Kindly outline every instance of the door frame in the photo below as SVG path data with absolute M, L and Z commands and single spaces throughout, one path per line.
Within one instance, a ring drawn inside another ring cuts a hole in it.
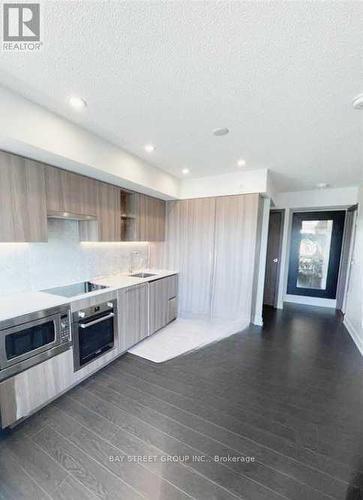
M 330 210 L 318 211 L 310 210 L 295 212 L 292 213 L 291 229 L 289 245 L 290 247 L 287 274 L 287 294 L 294 296 L 301 296 L 318 299 L 331 299 L 335 300 L 336 296 L 336 289 L 338 281 L 344 228 L 345 222 L 346 210 Z M 334 222 L 338 225 L 339 232 L 332 235 L 331 247 L 328 266 L 330 266 L 333 258 L 336 267 L 334 271 L 328 272 L 327 283 L 327 288 L 324 290 L 316 289 L 300 288 L 296 287 L 297 270 L 298 262 L 298 248 L 300 240 L 299 236 L 300 228 L 300 224 L 303 219 L 308 220 L 327 220 L 333 218 Z M 335 293 L 331 291 L 335 286 Z
M 350 234 L 348 234 L 349 240 L 349 248 L 347 251 L 347 261 L 345 264 L 346 268 L 342 270 L 345 273 L 343 297 L 342 298 L 341 311 L 344 315 L 346 311 L 347 298 L 348 294 L 353 260 L 353 256 L 356 238 L 357 223 L 358 209 L 358 204 L 355 204 L 347 209 L 346 217 L 350 213 L 352 218 L 351 223 Z M 338 288 L 339 286 L 339 280 L 338 281 Z
M 281 213 L 281 221 L 279 238 L 278 253 L 278 263 L 276 275 L 275 290 L 275 298 L 273 307 L 276 309 L 279 303 L 279 296 L 281 273 L 281 262 L 283 243 L 283 239 L 285 220 L 285 209 L 279 209 L 271 208 L 269 214 L 270 215 L 273 213 Z M 265 270 L 266 275 L 267 261 L 267 255 L 266 253 Z M 264 287 L 266 284 L 264 282 Z M 268 234 L 269 237 L 269 231 Z M 268 245 L 268 240 L 267 243 Z

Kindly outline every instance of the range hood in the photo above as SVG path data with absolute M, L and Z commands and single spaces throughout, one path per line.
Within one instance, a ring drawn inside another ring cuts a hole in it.
M 97 217 L 93 215 L 79 214 L 74 213 L 66 211 L 58 211 L 48 210 L 47 213 L 47 217 L 51 219 L 75 220 L 82 221 L 86 221 L 97 220 Z

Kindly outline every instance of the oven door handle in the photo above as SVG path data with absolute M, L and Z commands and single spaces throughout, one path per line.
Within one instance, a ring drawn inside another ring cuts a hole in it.
M 79 323 L 79 327 L 83 329 L 90 327 L 96 324 L 107 320 L 114 317 L 115 316 L 113 312 L 112 312 L 107 315 L 96 320 L 92 321 L 88 323 Z

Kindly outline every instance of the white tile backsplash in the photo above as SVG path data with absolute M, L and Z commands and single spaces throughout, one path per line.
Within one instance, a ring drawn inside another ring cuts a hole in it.
M 79 242 L 78 222 L 62 220 L 48 220 L 48 243 L 0 243 L 0 297 L 10 293 L 42 289 L 117 273 L 128 272 L 131 252 L 139 251 L 147 267 L 148 261 L 148 243 L 83 243 Z

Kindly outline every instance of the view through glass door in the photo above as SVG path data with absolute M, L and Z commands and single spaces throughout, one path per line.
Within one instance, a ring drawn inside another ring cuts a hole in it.
M 288 294 L 335 299 L 339 270 L 345 215 L 345 211 L 328 211 L 324 212 L 300 212 L 293 215 L 288 282 Z

